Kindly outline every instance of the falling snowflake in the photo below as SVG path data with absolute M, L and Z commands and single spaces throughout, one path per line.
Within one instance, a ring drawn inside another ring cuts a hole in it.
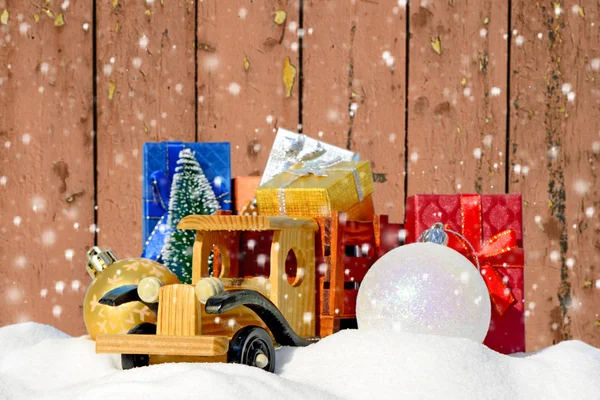
M 113 69 L 113 65 L 111 64 L 105 64 L 103 67 L 103 72 L 105 76 L 110 76 L 112 73 Z
M 53 305 L 52 313 L 55 318 L 60 318 L 60 317 L 62 313 L 62 307 L 59 305 L 55 305 L 54 307 Z
M 313 319 L 313 313 L 309 312 L 305 312 L 303 315 L 303 322 L 307 324 L 311 323 Z
M 339 112 L 335 109 L 329 109 L 327 112 L 327 119 L 331 122 L 335 122 L 339 120 Z
M 558 262 L 560 258 L 560 253 L 558 251 L 554 250 L 550 252 L 550 260 L 553 262 Z
M 266 263 L 268 258 L 267 257 L 265 254 L 259 254 L 257 258 L 257 264 L 262 267 L 264 267 Z
M 483 28 L 481 28 L 479 32 L 481 38 L 483 38 L 487 37 L 488 32 L 487 29 Z
M 524 43 L 524 37 L 522 35 L 518 35 L 515 40 L 515 44 L 520 47 L 522 47 Z
M 595 58 L 591 60 L 590 65 L 593 71 L 599 71 L 600 69 L 600 58 Z
M 513 170 L 515 174 L 519 175 L 521 172 L 521 166 L 520 164 L 516 164 L 515 166 L 514 164 Z
M 87 23 L 87 22 L 82 25 L 83 30 L 87 32 L 88 31 L 90 26 L 89 23 Z
M 411 152 L 410 159 L 412 163 L 416 163 L 418 161 L 419 157 L 418 153 L 417 152 L 413 152 L 412 154 Z
M 6 290 L 6 297 L 9 303 L 13 303 L 13 304 L 17 303 L 21 300 L 23 295 L 22 291 L 18 288 L 14 287 L 11 287 Z
M 495 97 L 500 95 L 501 93 L 501 89 L 497 87 L 493 87 L 491 90 L 491 95 Z
M 18 227 L 19 226 L 20 226 L 22 219 L 20 216 L 15 216 L 13 219 L 13 224 Z
M 40 295 L 43 299 L 44 298 L 46 297 L 48 293 L 48 289 L 44 288 L 40 290 Z
M 179 84 L 176 84 L 175 89 L 178 94 L 181 95 L 183 90 L 183 85 L 181 83 L 177 83 Z
M 245 19 L 248 13 L 247 9 L 245 8 L 240 8 L 238 12 L 238 18 L 239 18 L 243 20 Z
M 573 268 L 575 264 L 575 260 L 572 258 L 568 258 L 566 261 L 566 266 L 569 268 Z
M 483 153 L 481 148 L 475 148 L 473 152 L 473 156 L 477 159 L 481 159 Z
M 395 57 L 391 55 L 391 53 L 387 50 L 382 53 L 382 58 L 385 62 L 388 67 L 392 67 L 394 65 Z
M 146 50 L 149 43 L 149 40 L 147 36 L 145 35 L 144 35 L 140 38 L 139 43 L 139 47 L 145 50 Z
M 485 135 L 483 139 L 483 145 L 488 148 L 490 148 L 492 144 L 493 138 L 493 136 L 489 134 L 487 135 Z
M 65 283 L 62 281 L 57 281 L 55 285 L 55 291 L 59 294 L 63 294 L 65 286 Z
M 35 212 L 40 212 L 44 210 L 46 206 L 46 201 L 43 197 L 39 196 L 33 196 L 31 202 L 32 210 Z
M 233 82 L 229 84 L 228 89 L 229 93 L 234 96 L 238 96 L 240 92 L 241 88 L 239 84 L 235 82 Z
M 70 249 L 66 249 L 65 252 L 65 258 L 67 261 L 71 261 L 73 258 L 74 254 L 74 250 Z
M 81 282 L 78 280 L 73 280 L 71 283 L 71 288 L 73 291 L 77 291 L 79 290 L 81 286 Z
M 595 214 L 595 210 L 594 207 L 587 207 L 585 211 L 585 213 L 588 218 L 592 218 Z
M 576 193 L 582 196 L 586 195 L 590 188 L 590 183 L 582 179 L 578 179 L 574 182 L 573 187 Z

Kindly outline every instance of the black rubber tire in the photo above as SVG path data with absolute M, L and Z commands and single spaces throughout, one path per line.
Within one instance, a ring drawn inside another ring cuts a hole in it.
M 275 369 L 275 349 L 271 338 L 265 329 L 258 326 L 248 326 L 241 329 L 235 334 L 230 343 L 228 354 L 228 362 L 241 364 L 256 367 L 272 373 Z M 259 354 L 263 354 L 267 357 L 268 361 L 267 365 L 261 368 L 256 363 L 256 358 Z
M 122 369 L 126 370 L 138 367 L 143 367 L 149 365 L 149 354 L 122 354 L 121 357 Z M 142 323 L 132 328 L 127 334 L 149 334 L 156 335 L 156 325 L 151 323 Z

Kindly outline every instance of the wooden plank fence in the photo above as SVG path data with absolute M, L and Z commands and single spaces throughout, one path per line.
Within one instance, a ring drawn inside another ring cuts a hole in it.
M 50 0 L 41 5 L 17 0 L 0 0 L 0 325 L 30 320 L 51 324 L 71 334 L 84 334 L 80 307 L 89 279 L 84 269 L 85 251 L 94 244 L 111 248 L 121 257 L 139 256 L 141 248 L 141 146 L 146 141 L 231 141 L 233 176 L 261 174 L 277 127 L 298 130 L 359 153 L 371 161 L 376 180 L 376 210 L 402 222 L 405 196 L 417 193 L 523 193 L 526 258 L 527 349 L 532 351 L 566 339 L 579 339 L 600 347 L 600 209 L 596 166 L 600 157 L 600 47 L 600 5 L 597 1 L 455 0 L 228 0 L 66 1 Z

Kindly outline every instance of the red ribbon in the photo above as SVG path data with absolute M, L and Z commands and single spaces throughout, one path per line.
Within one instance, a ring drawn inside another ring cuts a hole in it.
M 516 232 L 510 229 L 500 232 L 486 241 L 482 241 L 482 228 L 481 195 L 460 195 L 462 216 L 461 233 L 473 247 L 475 251 L 461 238 L 456 235 L 449 235 L 448 246 L 458 251 L 467 257 L 476 265 L 476 256 L 481 266 L 481 273 L 488 288 L 492 303 L 501 317 L 516 301 L 514 296 L 508 284 L 508 279 L 497 268 L 524 268 L 524 254 L 523 249 L 518 247 Z

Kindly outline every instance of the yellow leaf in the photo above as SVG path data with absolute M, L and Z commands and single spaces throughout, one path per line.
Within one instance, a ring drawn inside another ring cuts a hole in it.
M 286 90 L 286 97 L 290 97 L 291 95 L 296 75 L 296 68 L 291 64 L 289 56 L 284 59 L 283 74 L 283 80 Z
M 0 21 L 3 25 L 7 25 L 8 24 L 9 16 L 9 12 L 5 9 L 0 16 Z
M 53 19 L 55 18 L 55 15 L 52 10 L 49 9 L 45 7 L 42 7 L 42 9 L 46 14 L 49 17 Z
M 116 89 L 116 83 L 114 82 L 109 82 L 108 99 L 112 101 L 113 100 Z
M 432 47 L 437 54 L 441 54 L 441 41 L 439 36 L 437 36 L 434 40 L 433 37 L 430 41 Z
M 64 20 L 63 15 L 61 12 L 60 14 L 58 14 L 54 20 L 54 25 L 59 27 L 64 25 L 65 24 Z
M 583 7 L 579 6 L 578 9 L 579 14 L 581 17 L 585 17 L 585 13 Z
M 33 17 L 36 23 L 39 22 L 40 18 L 39 13 L 38 15 L 37 13 L 33 15 Z
M 146 9 L 145 14 L 149 16 L 153 13 L 151 11 L 150 9 Z
M 120 24 L 121 23 L 117 22 L 115 27 L 115 31 L 118 32 L 119 32 L 120 28 Z
M 285 11 L 281 10 L 277 11 L 276 10 L 274 20 L 276 24 L 281 25 L 285 22 L 287 15 Z
M 112 6 L 113 8 L 117 7 L 119 3 L 118 0 L 113 0 L 112 2 Z
M 250 67 L 250 63 L 247 57 L 244 57 L 244 67 L 245 71 L 248 71 Z
M 490 20 L 489 21 L 489 17 L 485 17 L 484 22 L 485 25 L 488 25 Z
M 462 86 L 465 86 L 467 82 L 467 80 L 464 76 L 461 81 Z
M 162 0 L 160 1 L 161 5 L 164 5 L 164 0 Z

